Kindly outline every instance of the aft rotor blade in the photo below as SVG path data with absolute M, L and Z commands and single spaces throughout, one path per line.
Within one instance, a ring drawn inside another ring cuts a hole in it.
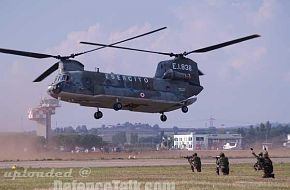
M 108 45 L 110 46 L 111 46 L 121 43 L 131 40 L 142 37 L 143 36 L 147 35 L 163 30 L 167 28 L 168 27 L 164 27 L 157 29 L 149 32 L 138 35 L 124 40 L 122 40 Z M 105 48 L 105 47 L 109 47 L 107 45 L 105 46 L 104 46 L 90 50 L 80 53 L 74 55 L 76 56 L 80 55 L 94 51 Z M 84 43 L 83 41 L 79 43 L 83 44 L 92 45 L 96 45 L 95 43 L 85 42 Z
M 256 34 L 248 36 L 241 38 L 237 39 L 222 43 L 207 47 L 199 49 L 184 53 L 184 55 L 187 55 L 193 53 L 202 53 L 210 51 L 221 48 L 231 45 L 242 42 L 248 40 L 255 38 L 260 37 L 260 35 Z
M 104 47 L 108 47 L 120 49 L 129 50 L 142 52 L 151 53 L 160 54 L 162 55 L 175 56 L 175 54 L 171 53 L 160 52 L 147 50 L 132 48 L 120 46 L 109 45 L 105 44 L 97 43 L 93 43 L 87 42 L 87 44 L 91 45 L 95 45 Z
M 57 58 L 57 56 L 55 56 L 47 54 L 37 53 L 33 52 L 21 51 L 17 50 L 7 49 L 0 48 L 0 52 L 3 53 L 16 55 L 28 57 L 37 58 L 41 59 L 44 58 L 49 58 L 54 57 L 52 58 Z
M 39 82 L 41 81 L 51 74 L 58 69 L 59 65 L 59 62 L 56 63 L 48 69 L 37 78 L 32 82 Z

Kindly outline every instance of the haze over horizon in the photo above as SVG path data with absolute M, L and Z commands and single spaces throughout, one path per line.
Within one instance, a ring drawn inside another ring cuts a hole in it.
M 91 0 L 84 2 L 75 0 L 71 1 L 14 1 L 3 0 L 0 7 L 0 48 L 4 48 L 43 53 L 67 55 L 95 48 L 90 46 L 79 44 L 80 41 L 86 41 L 104 43 L 114 42 L 165 26 L 168 28 L 152 35 L 121 44 L 129 47 L 176 53 L 192 50 L 253 34 L 260 34 L 261 37 L 203 54 L 192 54 L 187 57 L 198 63 L 199 68 L 205 75 L 201 77 L 201 85 L 205 88 L 198 96 L 197 102 L 189 107 L 189 111 L 186 115 L 179 110 L 167 113 L 168 120 L 164 123 L 160 121 L 159 114 L 148 114 L 126 111 L 118 111 L 103 109 L 104 117 L 100 120 L 94 120 L 93 115 L 97 108 L 82 107 L 77 104 L 61 103 L 62 107 L 57 109 L 52 122 L 53 127 L 75 126 L 85 124 L 88 128 L 127 122 L 157 124 L 161 127 L 203 127 L 210 117 L 216 118 L 216 126 L 222 126 L 246 125 L 269 121 L 274 122 L 289 123 L 290 89 L 290 23 L 290 1 L 285 0 L 231 1 L 221 0 L 185 1 L 177 1 L 169 0 L 138 2 L 126 0 L 122 1 L 109 1 L 99 2 Z M 40 83 L 31 82 L 57 60 L 51 59 L 36 59 L 4 54 L 0 53 L 0 112 L 0 131 L 14 131 L 35 130 L 35 123 L 27 119 L 27 110 L 38 105 L 41 97 L 49 97 L 46 92 L 48 85 L 54 80 L 56 72 Z M 128 75 L 154 76 L 158 61 L 171 59 L 165 56 L 107 48 L 75 58 L 85 65 L 85 70 L 94 70 L 98 68 L 103 72 L 110 72 Z

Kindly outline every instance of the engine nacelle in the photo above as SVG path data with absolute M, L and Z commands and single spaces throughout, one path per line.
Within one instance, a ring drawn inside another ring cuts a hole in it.
M 59 62 L 59 67 L 62 72 L 67 71 L 84 71 L 84 65 L 81 63 L 75 60 L 73 60 L 67 59 L 69 60 L 64 60 Z
M 162 78 L 164 79 L 179 80 L 190 80 L 191 78 L 191 77 L 190 73 L 182 73 L 177 71 L 173 71 L 173 69 L 168 69 L 170 70 L 167 70 L 164 74 Z

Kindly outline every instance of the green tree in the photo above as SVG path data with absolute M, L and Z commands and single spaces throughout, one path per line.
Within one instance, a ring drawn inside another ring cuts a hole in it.
M 113 144 L 125 144 L 127 142 L 126 133 L 124 132 L 120 132 L 116 134 L 112 137 L 112 140 Z
M 102 140 L 102 138 L 96 135 L 90 134 L 84 135 L 72 134 L 66 135 L 60 134 L 62 135 L 57 135 L 52 138 L 52 141 L 58 146 L 63 146 L 69 149 L 73 149 L 77 146 L 79 146 L 85 148 L 90 148 L 94 146 L 96 147 L 100 147 L 104 145 L 104 143 Z
M 259 136 L 263 141 L 266 136 L 266 127 L 264 123 L 261 123 L 260 126 L 260 131 Z
M 139 140 L 139 144 L 140 144 L 155 145 L 159 143 L 160 143 L 160 139 L 159 134 L 158 136 L 152 137 L 140 137 Z
M 90 134 L 86 134 L 88 135 L 84 135 L 80 136 L 79 145 L 84 148 L 88 148 L 89 149 L 93 147 L 99 147 L 103 145 L 102 138 L 98 136 Z
M 265 125 L 265 131 L 266 129 L 265 133 L 266 137 L 266 142 L 268 139 L 269 137 L 270 139 L 271 135 L 271 129 L 272 127 L 270 122 L 268 120 Z
M 237 133 L 241 134 L 242 137 L 245 137 L 246 135 L 245 129 L 243 128 L 238 128 Z
M 178 133 L 179 128 L 176 126 L 174 126 L 173 129 L 174 135 L 177 135 Z
M 136 133 L 131 133 L 130 137 L 131 137 L 130 139 L 130 143 L 133 144 L 137 144 L 138 142 L 138 134 Z
M 257 129 L 256 131 L 253 125 L 251 125 L 245 138 L 245 140 L 246 140 L 248 144 L 253 144 L 256 140 L 256 136 L 258 132 Z

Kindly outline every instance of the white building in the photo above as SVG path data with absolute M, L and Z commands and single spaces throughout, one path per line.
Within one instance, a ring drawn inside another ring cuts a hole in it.
M 174 135 L 174 148 L 176 149 L 180 149 L 193 150 L 193 133 L 189 133 L 191 134 L 181 135 Z
M 212 150 L 223 149 L 224 145 L 228 143 L 234 143 L 235 145 L 235 149 L 241 149 L 242 138 L 240 134 L 197 134 L 189 133 L 191 134 L 179 135 L 174 135 L 174 148 L 176 149 L 197 150 Z

